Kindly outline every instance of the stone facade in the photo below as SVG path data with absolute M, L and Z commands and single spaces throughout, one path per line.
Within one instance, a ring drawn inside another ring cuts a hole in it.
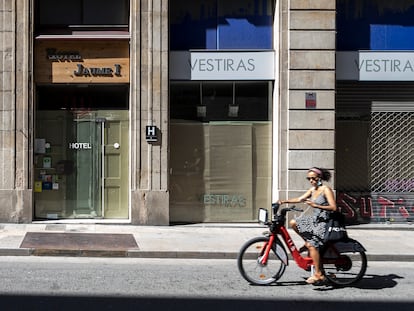
M 323 0 L 286 0 L 281 2 L 281 22 L 282 28 L 280 40 L 281 67 L 280 72 L 281 87 L 280 96 L 279 157 L 280 173 L 278 182 L 279 198 L 294 197 L 302 194 L 310 186 L 304 177 L 308 168 L 314 166 L 323 167 L 329 169 L 334 173 L 335 150 L 335 1 Z M 306 108 L 306 96 L 307 92 L 316 94 L 316 107 L 312 109 Z
M 131 5 L 131 67 L 137 70 L 132 70 L 131 83 L 131 100 L 130 104 L 132 112 L 131 124 L 132 128 L 131 139 L 132 160 L 131 165 L 132 174 L 131 213 L 131 220 L 133 224 L 169 225 L 168 161 L 168 42 L 168 0 L 153 1 L 149 0 L 132 0 Z M 145 140 L 145 129 L 146 125 L 155 125 L 160 130 L 161 140 L 156 144 L 148 144 Z
M 308 186 L 304 176 L 309 166 L 320 166 L 333 170 L 335 149 L 335 0 L 279 0 L 277 4 L 278 10 L 276 42 L 279 64 L 277 102 L 279 107 L 277 124 L 278 128 L 275 151 L 278 155 L 278 178 L 276 187 L 280 198 L 291 197 L 303 192 Z M 168 150 L 169 124 L 168 113 L 168 0 L 131 0 L 131 47 L 130 51 L 131 71 L 130 89 L 131 129 L 131 220 L 132 224 L 169 225 Z M 0 222 L 31 222 L 33 206 L 33 156 L 32 152 L 34 103 L 32 70 L 33 40 L 30 18 L 33 1 L 3 0 L 0 6 Z M 154 144 L 145 141 L 145 125 L 156 125 L 160 130 L 161 140 Z M 317 103 L 315 109 L 305 109 L 305 95 L 308 91 L 316 93 Z
M 31 117 L 30 108 L 31 89 L 30 80 L 30 60 L 31 50 L 29 38 L 29 1 L 3 0 L 0 6 L 0 114 L 1 121 L 0 130 L 0 161 L 1 165 L 0 176 L 0 221 L 9 222 L 31 222 L 32 206 L 32 197 L 29 166 L 31 153 L 30 148 L 30 123 Z
M 167 225 L 169 221 L 168 166 L 168 0 L 155 1 L 147 0 L 131 0 L 131 67 L 137 69 L 132 71 L 131 80 L 131 99 L 130 104 L 132 115 L 131 130 L 131 169 L 133 173 L 131 180 L 131 222 L 135 224 L 148 224 Z M 2 121 L 0 127 L 0 222 L 30 222 L 32 218 L 33 201 L 32 178 L 32 151 L 33 111 L 32 80 L 32 30 L 29 25 L 32 1 L 3 0 L 0 7 L 0 117 Z M 158 144 L 148 144 L 145 140 L 145 125 L 157 125 L 163 138 Z

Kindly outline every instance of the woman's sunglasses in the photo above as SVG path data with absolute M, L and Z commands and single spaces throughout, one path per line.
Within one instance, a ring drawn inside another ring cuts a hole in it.
M 309 182 L 311 180 L 315 181 L 318 179 L 315 177 L 306 177 L 306 178 Z

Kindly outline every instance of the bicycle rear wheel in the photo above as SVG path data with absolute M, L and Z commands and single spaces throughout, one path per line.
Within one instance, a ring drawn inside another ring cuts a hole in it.
M 367 259 L 364 248 L 358 243 L 356 244 L 352 242 L 338 242 L 341 244 L 332 244 L 328 246 L 322 254 L 322 268 L 328 280 L 335 285 L 342 286 L 351 285 L 361 280 L 365 273 L 367 268 Z
M 276 254 L 276 244 L 273 245 L 266 263 L 264 265 L 261 261 L 265 249 L 269 242 L 269 237 L 257 237 L 246 242 L 241 248 L 237 260 L 239 270 L 244 279 L 253 284 L 260 285 L 267 285 L 277 281 L 284 273 L 286 266 L 278 257 Z M 285 249 L 281 250 L 286 254 Z

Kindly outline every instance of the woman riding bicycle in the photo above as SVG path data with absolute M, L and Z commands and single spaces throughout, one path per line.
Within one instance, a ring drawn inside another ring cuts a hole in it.
M 337 209 L 333 191 L 329 186 L 323 185 L 322 181 L 329 181 L 331 177 L 331 173 L 327 170 L 322 168 L 313 167 L 308 170 L 307 177 L 312 186 L 305 194 L 297 198 L 282 200 L 278 202 L 279 204 L 290 203 L 297 203 L 304 202 L 314 209 L 313 215 L 302 215 L 290 221 L 290 225 L 305 241 L 305 245 L 299 250 L 302 252 L 308 250 L 309 254 L 313 261 L 315 267 L 314 274 L 305 281 L 309 284 L 316 284 L 324 281 L 326 279 L 321 270 L 319 249 L 323 246 L 323 241 L 326 229 L 326 223 L 329 219 L 330 211 L 336 211 Z

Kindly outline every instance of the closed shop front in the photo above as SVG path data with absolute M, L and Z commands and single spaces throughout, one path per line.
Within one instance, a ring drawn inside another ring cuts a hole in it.
M 171 2 L 170 88 L 170 222 L 231 222 L 250 221 L 256 218 L 257 207 L 270 206 L 272 173 L 272 136 L 273 94 L 275 71 L 275 53 L 273 49 L 273 1 L 197 1 Z
M 339 0 L 337 4 L 338 15 L 337 54 L 337 90 L 336 94 L 337 114 L 337 189 L 338 203 L 348 215 L 348 219 L 353 222 L 405 222 L 413 218 L 414 164 L 413 148 L 414 136 L 414 40 L 414 7 L 412 2 Z M 357 31 L 360 35 L 355 37 Z

